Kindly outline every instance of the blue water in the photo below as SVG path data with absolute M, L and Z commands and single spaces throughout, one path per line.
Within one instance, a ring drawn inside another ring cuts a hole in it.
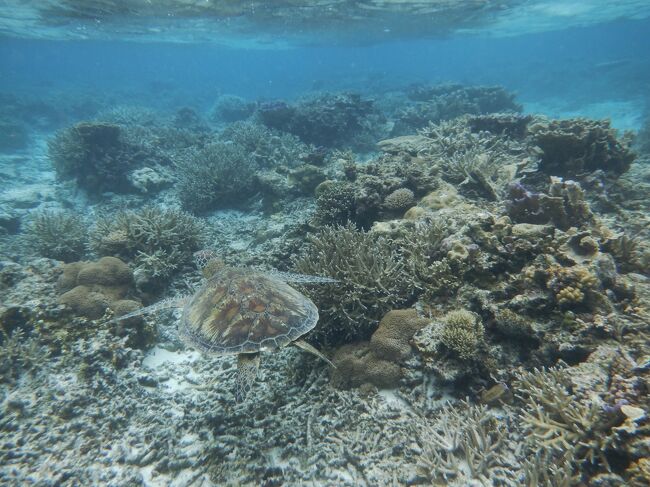
M 206 107 L 221 93 L 233 93 L 250 99 L 293 98 L 309 90 L 354 90 L 373 95 L 415 82 L 430 83 L 452 81 L 467 84 L 498 84 L 516 92 L 520 101 L 542 103 L 554 98 L 577 110 L 590 104 L 612 101 L 637 101 L 647 96 L 650 64 L 647 48 L 650 43 L 650 20 L 627 20 L 586 27 L 505 37 L 454 36 L 446 39 L 406 40 L 369 45 L 298 47 L 282 49 L 242 49 L 203 43 L 193 44 L 105 41 L 53 41 L 4 38 L 0 40 L 0 89 L 9 92 L 21 91 L 44 94 L 71 91 L 110 94 L 117 103 L 139 103 L 163 108 L 184 105 Z M 630 120 L 621 120 L 620 125 L 631 125 Z

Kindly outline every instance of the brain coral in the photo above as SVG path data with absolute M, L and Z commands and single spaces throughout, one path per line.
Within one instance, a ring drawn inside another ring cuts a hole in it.
M 334 371 L 332 377 L 332 383 L 338 387 L 357 387 L 368 383 L 380 387 L 395 387 L 402 376 L 402 370 L 401 363 L 410 355 L 412 350 L 409 342 L 417 330 L 426 325 L 429 320 L 419 317 L 415 309 L 391 310 L 382 319 L 377 330 L 372 336 L 370 342 L 344 345 L 337 350 L 334 357 L 334 362 L 337 367 Z
M 125 263 L 115 257 L 103 257 L 97 262 L 80 262 L 69 264 L 64 267 L 64 272 L 59 281 L 59 287 L 64 293 L 59 297 L 59 301 L 71 308 L 76 315 L 83 316 L 90 319 L 97 319 L 104 315 L 106 308 L 112 308 L 116 302 L 126 298 L 132 288 L 133 278 L 131 270 Z

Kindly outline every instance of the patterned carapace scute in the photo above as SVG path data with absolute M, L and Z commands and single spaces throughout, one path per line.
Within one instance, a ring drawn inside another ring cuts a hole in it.
M 225 267 L 206 281 L 185 307 L 180 326 L 181 335 L 188 344 L 206 353 L 223 354 L 249 353 L 280 348 L 290 343 L 314 328 L 318 320 L 318 311 L 313 302 L 283 281 L 271 275 L 252 269 Z

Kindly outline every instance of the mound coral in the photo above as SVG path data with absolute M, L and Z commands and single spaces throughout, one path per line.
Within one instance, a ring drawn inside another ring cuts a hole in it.
M 364 384 L 372 384 L 378 387 L 395 387 L 402 376 L 401 364 L 413 352 L 409 342 L 416 331 L 423 327 L 429 320 L 419 317 L 415 309 L 389 311 L 381 320 L 377 329 L 373 334 L 369 342 L 344 345 L 336 351 L 333 361 L 337 368 L 333 370 L 332 381 L 337 387 L 345 388 L 350 387 L 358 387 Z
M 108 309 L 116 315 L 122 315 L 141 307 L 141 302 L 134 300 L 135 294 L 133 273 L 125 263 L 115 257 L 104 257 L 95 262 L 75 262 L 66 265 L 59 280 L 59 288 L 62 293 L 59 297 L 59 302 L 69 308 L 75 315 L 92 320 L 100 319 Z M 137 347 L 145 347 L 153 341 L 154 331 L 140 317 L 121 322 L 117 325 L 116 334 L 127 338 L 127 345 Z
M 27 229 L 26 236 L 28 242 L 41 256 L 68 262 L 77 260 L 85 254 L 88 237 L 87 229 L 82 217 L 75 213 L 62 211 L 58 212 L 44 211 L 34 215 Z
M 387 239 L 356 230 L 352 225 L 333 227 L 326 227 L 311 238 L 309 244 L 295 261 L 294 267 L 297 272 L 332 277 L 340 282 L 334 286 L 321 286 L 304 290 L 318 306 L 323 322 L 311 335 L 319 342 L 334 344 L 368 338 L 376 328 L 377 322 L 388 311 L 409 302 L 413 295 L 412 282 L 398 251 Z
M 254 182 L 255 164 L 253 159 L 241 145 L 231 143 L 217 142 L 195 152 L 189 157 L 177 163 L 178 173 L 177 195 L 183 207 L 187 210 L 198 213 L 221 208 L 240 207 L 246 204 L 254 192 Z

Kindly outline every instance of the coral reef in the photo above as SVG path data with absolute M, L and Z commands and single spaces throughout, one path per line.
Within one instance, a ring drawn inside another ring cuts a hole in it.
M 341 388 L 358 387 L 369 384 L 382 388 L 395 387 L 402 376 L 401 366 L 411 353 L 412 349 L 409 343 L 415 333 L 429 321 L 419 317 L 415 309 L 389 311 L 381 320 L 376 331 L 372 335 L 370 341 L 344 345 L 337 350 L 333 358 L 333 362 L 336 367 L 332 373 L 332 383 Z
M 80 214 L 69 212 L 56 212 L 44 211 L 34 215 L 25 232 L 25 236 L 30 246 L 41 256 L 68 262 L 80 259 L 85 254 L 88 241 L 87 227 Z
M 565 181 L 556 177 L 551 177 L 551 182 L 547 193 L 538 193 L 527 190 L 521 183 L 512 183 L 509 188 L 509 198 L 506 202 L 506 207 L 509 215 L 515 222 L 540 224 L 551 223 L 560 229 L 565 230 L 572 226 L 580 227 L 593 221 L 593 216 L 589 204 L 586 200 L 584 192 L 579 183 L 569 180 Z
M 292 106 L 282 102 L 277 102 L 262 104 L 258 107 L 258 118 L 268 127 L 297 135 L 303 142 L 320 146 L 341 148 L 345 147 L 368 148 L 374 145 L 376 134 L 381 132 L 384 121 L 383 117 L 375 108 L 372 101 L 362 99 L 360 95 L 351 93 L 327 93 L 313 97 L 303 99 Z
M 223 94 L 217 98 L 211 111 L 212 118 L 216 121 L 229 123 L 244 120 L 248 118 L 255 112 L 256 104 L 236 95 L 228 94 Z
M 600 169 L 610 176 L 616 177 L 628 170 L 636 155 L 630 150 L 631 140 L 630 134 L 625 134 L 623 138 L 618 139 L 616 130 L 612 129 L 608 120 L 597 121 L 584 119 L 552 120 L 546 120 L 537 118 L 528 128 L 534 143 L 542 149 L 543 153 L 540 163 L 540 170 L 551 175 L 576 178 Z
M 178 180 L 176 187 L 178 197 L 184 209 L 197 213 L 205 212 L 219 208 L 238 207 L 245 206 L 254 193 L 254 180 L 255 164 L 253 159 L 241 145 L 216 142 L 194 153 L 186 159 L 177 162 Z
M 375 331 L 379 319 L 390 310 L 408 303 L 412 298 L 412 284 L 397 250 L 388 240 L 355 229 L 348 225 L 336 227 L 326 227 L 311 238 L 307 247 L 295 261 L 294 267 L 297 272 L 332 277 L 340 282 L 335 285 L 307 289 L 305 293 L 315 301 L 321 314 L 322 324 L 309 335 L 319 343 L 337 344 L 367 338 Z
M 396 122 L 391 135 L 406 135 L 426 126 L 429 122 L 436 123 L 468 114 L 476 115 L 499 112 L 514 111 L 521 111 L 522 107 L 514 101 L 515 95 L 500 87 L 485 87 L 481 86 L 469 87 L 453 84 L 445 84 L 441 85 L 421 85 L 412 87 L 406 92 L 411 104 L 405 108 L 401 108 L 395 116 Z
M 82 122 L 59 132 L 48 143 L 49 155 L 59 177 L 76 180 L 77 184 L 90 192 L 103 191 L 128 191 L 130 186 L 126 177 L 129 171 L 135 168 L 145 158 L 140 148 L 125 143 L 121 137 L 121 130 L 120 126 L 102 122 Z
M 98 218 L 90 234 L 90 247 L 98 254 L 104 256 L 117 256 L 134 263 L 136 268 L 135 272 L 138 288 L 142 291 L 152 292 L 174 273 L 193 260 L 193 253 L 201 247 L 203 236 L 200 220 L 182 211 L 151 206 L 134 211 L 122 211 Z

